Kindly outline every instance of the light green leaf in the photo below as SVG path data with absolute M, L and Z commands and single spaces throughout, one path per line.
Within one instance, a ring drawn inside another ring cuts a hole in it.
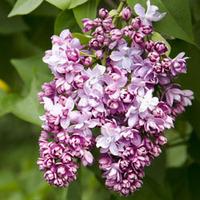
M 113 9 L 109 12 L 109 16 L 113 17 L 114 16 L 118 14 L 117 10 L 115 9 Z
M 166 153 L 167 163 L 166 163 L 168 167 L 177 167 L 182 166 L 185 162 L 187 158 L 187 146 L 185 145 L 180 145 L 178 146 L 172 147 L 167 149 Z
M 73 9 L 74 15 L 77 22 L 81 28 L 83 27 L 82 23 L 82 19 L 84 18 L 88 18 L 93 19 L 96 17 L 97 8 L 99 3 L 99 0 L 89 0 L 88 2 L 84 4 Z
M 24 15 L 29 13 L 36 9 L 42 2 L 44 0 L 17 0 L 17 1 L 14 6 L 12 10 L 11 11 L 8 16 L 11 17 L 17 15 Z
M 31 84 L 31 88 L 29 94 L 24 98 L 20 100 L 13 106 L 12 113 L 21 119 L 39 126 L 41 125 L 41 121 L 39 118 L 40 115 L 41 117 L 42 111 L 41 107 L 39 104 L 37 95 L 40 89 L 38 88 L 40 88 L 37 83 L 36 79 L 33 79 L 32 83 Z
M 2 116 L 10 112 L 11 112 L 12 109 L 14 104 L 19 100 L 19 96 L 16 94 L 7 94 L 1 91 L 0 92 L 0 116 Z
M 163 12 L 167 12 L 167 15 L 159 22 L 155 22 L 155 27 L 156 31 L 161 32 L 159 33 L 165 34 L 169 36 L 173 36 L 180 39 L 184 40 L 190 43 L 194 44 L 194 39 L 192 29 L 191 16 L 189 2 L 188 0 L 175 0 L 177 1 L 171 0 L 152 0 L 151 3 L 157 5 L 160 9 Z M 146 0 L 128 0 L 128 4 L 133 7 L 136 3 L 140 3 L 144 5 L 146 4 Z
M 55 0 L 57 1 L 53 0 L 45 0 L 48 2 L 61 9 L 62 9 L 62 10 L 75 8 L 75 7 L 80 5 L 88 1 L 89 0 Z
M 54 27 L 54 33 L 58 35 L 62 30 L 66 29 L 70 29 L 71 32 L 79 32 L 80 30 L 80 29 L 74 17 L 74 15 L 72 11 L 73 10 L 66 10 L 61 12 L 59 12 L 61 13 L 57 16 Z
M 171 51 L 171 46 L 170 45 L 164 37 L 161 36 L 163 35 L 161 35 L 157 32 L 153 32 L 152 36 L 151 37 L 152 41 L 158 42 L 156 41 L 161 42 L 162 42 L 167 46 L 168 50 L 166 53 L 166 54 L 168 57 Z
M 80 33 L 72 33 L 72 34 L 74 38 L 78 38 L 80 40 L 81 44 L 88 44 L 89 40 L 90 42 L 91 36 L 82 34 Z
M 33 57 L 22 59 L 12 59 L 11 62 L 17 71 L 21 78 L 24 82 L 26 86 L 30 85 L 31 82 L 34 77 L 36 78 L 38 83 L 40 84 L 46 81 L 49 81 L 50 79 L 50 71 L 45 63 L 42 62 L 42 55 L 38 55 Z
M 49 81 L 51 77 L 50 75 L 50 71 L 47 66 L 47 65 L 42 62 L 42 57 L 43 56 L 40 55 L 36 56 L 24 59 L 14 59 L 11 61 L 14 66 L 18 72 L 25 84 L 24 91 L 25 91 L 29 90 L 28 95 L 23 98 L 19 99 L 18 100 L 15 105 L 14 104 L 11 111 L 14 114 L 19 118 L 37 125 L 41 124 L 39 117 L 41 115 L 42 111 L 42 110 L 39 104 L 37 94 L 41 89 L 41 84 L 44 82 Z

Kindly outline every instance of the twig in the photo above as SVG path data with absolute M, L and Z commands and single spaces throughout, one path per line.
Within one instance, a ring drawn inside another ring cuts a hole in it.
M 119 5 L 117 9 L 117 13 L 114 17 L 113 22 L 113 24 L 115 24 L 117 19 L 119 16 L 123 8 L 126 3 L 126 0 L 121 0 Z

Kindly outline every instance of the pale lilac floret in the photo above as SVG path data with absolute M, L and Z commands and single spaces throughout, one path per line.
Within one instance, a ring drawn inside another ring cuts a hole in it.
M 107 123 L 101 127 L 101 135 L 97 136 L 96 141 L 96 145 L 99 149 L 100 146 L 102 150 L 102 152 L 106 152 L 108 151 L 113 155 L 117 155 L 119 154 L 118 145 L 117 147 L 117 142 L 121 137 L 120 131 L 121 133 L 121 131 L 119 127 L 115 127 L 115 125 L 110 123 Z
M 151 25 L 152 22 L 156 22 L 161 20 L 166 14 L 167 13 L 161 13 L 158 11 L 159 9 L 157 6 L 153 5 L 152 6 L 150 0 L 147 0 L 146 6 L 147 4 L 147 9 L 145 13 L 145 8 L 140 4 L 139 3 L 134 6 L 134 9 L 136 13 L 140 18 L 145 25 Z
M 186 55 L 184 54 L 186 53 L 182 52 L 178 54 L 177 57 L 172 60 L 171 68 L 170 69 L 173 76 L 177 76 L 178 74 L 185 73 L 187 72 L 186 63 L 186 59 L 188 59 L 188 57 L 183 57 Z
M 157 106 L 159 102 L 159 99 L 157 97 L 153 97 L 153 92 L 154 91 L 150 90 L 143 96 L 139 96 L 137 97 L 137 101 L 140 102 L 139 111 L 140 112 L 145 112 L 147 109 L 152 110 L 156 107 L 154 106 Z
M 110 56 L 111 60 L 115 62 L 113 63 L 117 65 L 117 66 L 122 68 L 126 70 L 130 73 L 133 67 L 133 64 L 134 56 L 142 54 L 141 53 L 141 51 L 135 48 L 130 48 L 126 46 L 122 45 L 124 46 L 120 46 L 118 51 L 113 51 Z

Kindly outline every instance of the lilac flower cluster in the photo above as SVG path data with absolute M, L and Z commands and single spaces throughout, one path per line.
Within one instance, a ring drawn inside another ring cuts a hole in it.
M 90 40 L 88 45 L 81 45 L 79 39 L 73 37 L 69 30 L 64 30 L 59 36 L 52 36 L 52 49 L 47 51 L 43 59 L 49 66 L 54 76 L 54 80 L 44 84 L 39 95 L 40 102 L 44 105 L 45 113 L 41 118 L 43 130 L 39 141 L 40 153 L 38 164 L 48 182 L 59 187 L 66 186 L 72 181 L 76 179 L 76 175 L 80 162 L 85 166 L 93 164 L 93 157 L 91 151 L 95 146 L 100 149 L 99 167 L 103 172 L 103 176 L 107 187 L 123 195 L 127 196 L 141 187 L 145 167 L 150 165 L 153 159 L 160 155 L 162 146 L 167 142 L 164 131 L 172 127 L 176 117 L 184 111 L 186 106 L 190 105 L 193 98 L 193 92 L 189 90 L 182 90 L 180 85 L 174 83 L 175 79 L 179 74 L 186 73 L 186 58 L 183 52 L 174 58 L 170 58 L 167 53 L 169 49 L 164 42 L 152 40 L 153 28 L 152 22 L 160 21 L 166 14 L 158 12 L 158 7 L 150 4 L 148 0 L 146 11 L 140 4 L 136 4 L 134 8 L 137 17 L 133 18 L 131 9 L 125 6 L 117 17 L 125 21 L 127 25 L 119 29 L 115 24 L 116 16 L 111 16 L 106 9 L 99 9 L 99 18 L 93 19 L 83 19 L 83 32 L 90 32 Z M 100 135 L 95 135 L 98 129 Z

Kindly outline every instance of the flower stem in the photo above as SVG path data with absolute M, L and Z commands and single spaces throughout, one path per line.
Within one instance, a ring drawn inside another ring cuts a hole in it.
M 117 19 L 119 16 L 123 8 L 126 3 L 126 0 L 121 0 L 119 5 L 117 9 L 117 13 L 114 17 L 113 22 L 114 25 L 116 23 Z

